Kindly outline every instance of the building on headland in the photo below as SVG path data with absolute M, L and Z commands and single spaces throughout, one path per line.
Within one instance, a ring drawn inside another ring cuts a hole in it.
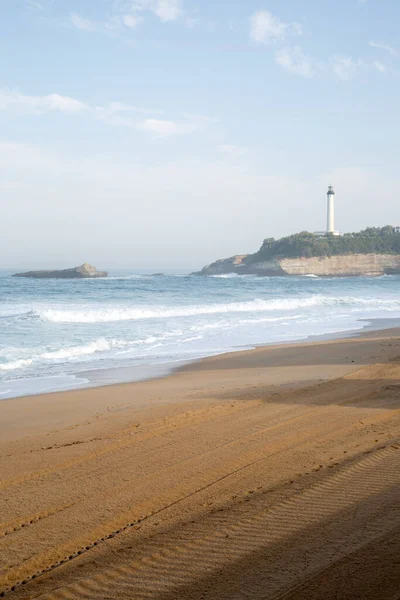
M 328 189 L 327 196 L 327 226 L 326 231 L 320 232 L 315 232 L 316 235 L 323 236 L 340 236 L 340 232 L 335 229 L 335 192 L 331 184 Z

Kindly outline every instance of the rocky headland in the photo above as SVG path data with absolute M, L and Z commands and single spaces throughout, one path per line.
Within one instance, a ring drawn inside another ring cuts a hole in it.
M 32 271 L 21 273 L 17 273 L 12 276 L 17 277 L 21 277 L 45 279 L 52 278 L 62 279 L 91 278 L 107 277 L 109 272 L 103 271 L 98 271 L 97 268 L 85 262 L 83 265 L 68 269 L 60 270 L 44 270 Z
M 385 274 L 400 274 L 400 256 L 369 254 L 365 255 L 357 254 L 328 257 L 319 257 L 288 259 L 275 259 L 268 261 L 249 263 L 244 262 L 246 255 L 241 255 L 219 260 L 205 267 L 196 274 L 203 275 L 240 274 L 238 275 L 281 276 L 310 275 L 323 276 L 377 276 Z
M 400 274 L 400 233 L 398 228 L 388 226 L 383 228 L 369 228 L 364 231 L 339 237 L 321 236 L 305 232 L 277 240 L 271 238 L 264 241 L 259 251 L 253 254 L 238 255 L 217 261 L 204 267 L 197 275 L 219 275 L 228 274 L 270 276 L 286 276 L 313 275 L 326 277 L 367 276 L 377 276 L 385 274 Z

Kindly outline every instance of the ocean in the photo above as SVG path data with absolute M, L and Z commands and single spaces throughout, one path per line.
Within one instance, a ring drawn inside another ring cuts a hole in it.
M 0 399 L 101 384 L 142 379 L 167 372 L 175 365 L 214 354 L 251 348 L 258 345 L 303 340 L 311 336 L 327 335 L 332 337 L 339 333 L 354 331 L 363 327 L 363 320 L 382 318 L 400 318 L 400 276 L 387 276 L 372 278 L 318 278 L 313 276 L 284 278 L 277 277 L 229 276 L 200 277 L 185 274 L 147 275 L 124 272 L 111 273 L 108 278 L 88 280 L 37 280 L 11 277 L 11 272 L 2 271 L 0 275 Z

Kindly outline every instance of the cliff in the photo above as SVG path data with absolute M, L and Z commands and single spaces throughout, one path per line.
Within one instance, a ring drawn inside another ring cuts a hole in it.
M 93 266 L 85 262 L 83 265 L 69 269 L 59 270 L 45 270 L 33 271 L 22 273 L 17 273 L 12 276 L 18 277 L 39 278 L 55 278 L 62 279 L 85 278 L 90 278 L 107 277 L 109 272 L 103 271 L 99 271 Z
M 233 273 L 240 274 L 254 274 L 262 276 L 306 275 L 329 276 L 373 276 L 385 274 L 400 274 L 400 228 L 388 225 L 380 228 L 370 227 L 357 233 L 347 233 L 342 236 L 320 235 L 304 231 L 276 240 L 272 238 L 265 239 L 259 250 L 255 254 L 239 255 L 217 261 L 203 268 L 198 275 L 217 275 Z
M 338 277 L 351 276 L 376 276 L 386 274 L 400 274 L 400 255 L 386 254 L 355 254 L 326 257 L 294 258 L 285 258 L 254 262 L 250 260 L 253 255 L 240 255 L 217 261 L 205 267 L 197 275 L 216 275 L 233 273 L 240 274 L 253 274 L 263 276 L 290 276 L 301 275 L 334 276 Z

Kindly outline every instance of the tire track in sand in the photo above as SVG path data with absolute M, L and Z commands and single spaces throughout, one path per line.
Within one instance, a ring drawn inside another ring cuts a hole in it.
M 160 540 L 148 545 L 148 551 L 134 561 L 117 567 L 104 570 L 98 574 L 59 588 L 43 595 L 39 595 L 39 589 L 35 596 L 44 600 L 102 600 L 106 597 L 148 600 L 161 597 L 175 589 L 184 587 L 261 549 L 271 548 L 277 543 L 334 517 L 336 513 L 354 508 L 358 503 L 368 500 L 373 504 L 375 496 L 379 496 L 380 507 L 387 506 L 384 526 L 389 530 L 398 523 L 397 503 L 393 493 L 393 486 L 400 483 L 400 445 L 393 444 L 372 454 L 367 454 L 356 463 L 345 467 L 340 471 L 272 508 L 246 505 L 247 516 L 241 519 L 233 518 L 229 510 L 214 517 L 210 533 L 194 539 L 190 529 L 177 533 L 172 539 Z M 9 591 L 16 591 L 41 575 L 48 573 L 73 560 L 97 545 L 138 524 L 139 521 L 129 524 L 71 555 L 58 563 L 3 592 L 2 597 Z M 369 523 L 357 522 L 357 511 L 354 517 L 355 530 L 362 528 L 370 540 L 382 534 L 382 522 L 378 519 Z M 359 543 L 356 536 L 353 544 Z

